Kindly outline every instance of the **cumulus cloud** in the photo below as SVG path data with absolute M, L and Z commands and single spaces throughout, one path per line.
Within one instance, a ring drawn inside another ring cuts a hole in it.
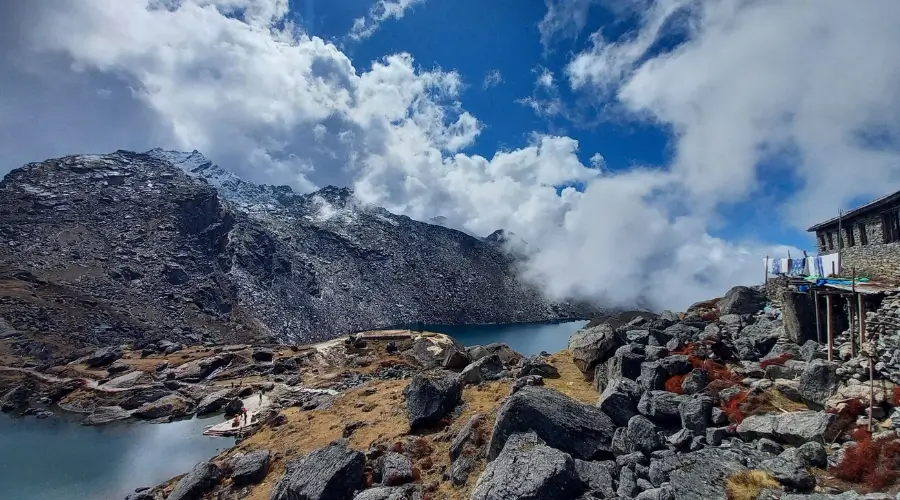
M 425 0 L 377 0 L 366 15 L 355 19 L 350 32 L 348 36 L 352 39 L 357 41 L 366 39 L 372 36 L 378 29 L 383 22 L 391 19 L 398 20 L 403 18 L 407 10 L 417 4 L 425 3 Z
M 753 242 L 727 242 L 706 234 L 712 211 L 694 207 L 694 195 L 703 191 L 689 168 L 649 166 L 613 173 L 602 169 L 602 152 L 595 152 L 586 166 L 579 158 L 579 142 L 568 136 L 533 133 L 522 147 L 484 156 L 467 153 L 484 126 L 458 102 L 463 81 L 457 72 L 436 68 L 419 68 L 409 54 L 390 54 L 362 70 L 333 44 L 300 31 L 285 20 L 284 0 L 49 0 L 21 3 L 14 12 L 0 12 L 0 22 L 28 27 L 0 33 L 4 56 L 0 72 L 0 84 L 16 94 L 0 93 L 5 118 L 0 123 L 0 144 L 7 158 L 31 160 L 78 151 L 109 151 L 120 148 L 145 149 L 158 145 L 179 149 L 199 149 L 216 162 L 252 181 L 291 185 L 304 192 L 326 184 L 351 185 L 362 200 L 422 220 L 444 215 L 448 224 L 483 236 L 501 227 L 513 231 L 539 250 L 526 274 L 556 297 L 579 294 L 627 305 L 643 298 L 657 305 L 678 308 L 726 290 L 731 284 L 758 282 L 762 255 L 773 251 Z M 652 73 L 636 68 L 618 93 L 633 109 L 662 120 L 681 109 Z M 655 70 L 678 82 L 660 59 Z M 683 81 L 672 92 L 684 92 L 689 86 Z M 690 77 L 704 79 L 692 66 Z M 105 98 L 97 94 L 98 89 L 110 90 Z
M 900 186 L 900 62 L 891 48 L 900 45 L 900 3 L 871 1 L 850 3 L 833 0 L 818 2 L 814 8 L 792 1 L 749 2 L 726 0 L 699 2 L 660 0 L 647 9 L 639 30 L 621 40 L 607 41 L 595 33 L 593 47 L 577 55 L 567 69 L 571 85 L 592 92 L 612 87 L 620 103 L 633 112 L 672 127 L 676 134 L 676 156 L 671 168 L 697 205 L 712 205 L 744 199 L 759 189 L 792 180 L 800 189 L 781 211 L 798 229 L 829 216 L 856 198 L 876 196 Z M 673 49 L 654 54 L 647 51 L 668 32 L 661 28 L 681 9 L 685 20 L 672 28 L 686 29 L 687 41 Z
M 490 71 L 486 73 L 484 80 L 482 84 L 483 89 L 486 89 L 500 85 L 503 81 L 502 75 L 500 71 L 495 69 Z

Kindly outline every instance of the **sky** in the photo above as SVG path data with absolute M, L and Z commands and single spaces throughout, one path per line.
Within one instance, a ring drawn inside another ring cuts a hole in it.
M 27 162 L 68 154 L 152 149 L 196 150 L 252 182 L 288 185 L 303 193 L 331 184 L 352 187 L 360 199 L 422 221 L 442 215 L 452 227 L 483 236 L 503 227 L 524 239 L 535 252 L 523 274 L 554 297 L 580 296 L 626 306 L 640 300 L 675 309 L 724 293 L 732 285 L 761 283 L 763 257 L 815 247 L 805 228 L 868 199 L 900 189 L 900 34 L 900 2 L 889 0 L 757 0 L 343 0 L 46 0 L 0 4 L 0 175 Z

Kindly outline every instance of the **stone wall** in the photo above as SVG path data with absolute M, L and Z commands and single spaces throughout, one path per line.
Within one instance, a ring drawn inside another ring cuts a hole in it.
M 900 384 L 900 294 L 892 294 L 885 298 L 876 312 L 867 312 L 866 329 L 870 337 L 874 334 L 876 338 L 876 347 L 877 355 L 875 368 L 883 377 Z
M 870 277 L 893 278 L 900 277 L 900 242 L 884 244 L 883 239 L 882 223 L 880 213 L 869 216 L 851 219 L 847 223 L 852 225 L 854 246 L 850 246 L 846 236 L 843 242 L 844 247 L 841 251 L 842 275 L 848 276 L 854 267 L 858 276 Z M 836 253 L 838 243 L 836 225 L 825 230 L 817 232 L 816 240 L 818 252 L 822 255 Z M 826 243 L 830 235 L 834 243 L 834 249 L 830 249 L 828 245 L 822 246 L 820 235 L 825 235 Z M 863 245 L 863 239 L 860 234 L 864 228 L 867 244 Z

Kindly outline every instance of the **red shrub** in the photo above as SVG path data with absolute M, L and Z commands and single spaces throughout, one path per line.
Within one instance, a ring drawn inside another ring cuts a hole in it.
M 900 479 L 900 439 L 893 437 L 888 437 L 873 439 L 866 433 L 854 431 L 854 434 L 862 438 L 853 446 L 848 447 L 845 451 L 841 461 L 828 470 L 837 478 L 863 485 L 873 491 L 883 491 Z
M 900 386 L 896 387 L 894 387 L 892 395 L 891 402 L 893 406 L 900 406 Z
M 692 366 L 694 368 L 701 368 L 703 364 L 703 360 L 701 357 L 691 354 L 693 355 L 688 355 L 688 361 Z
M 721 409 L 726 415 L 732 424 L 740 424 L 745 416 L 741 406 L 746 399 L 748 394 L 746 391 L 742 391 L 721 405 Z
M 783 353 L 772 359 L 765 360 L 760 363 L 761 368 L 765 369 L 766 367 L 776 365 L 780 366 L 785 364 L 786 361 L 792 359 L 793 355 L 789 353 Z
M 689 355 L 693 355 L 697 349 L 698 343 L 691 342 L 693 343 L 688 343 L 676 350 L 670 351 L 670 354 Z
M 669 378 L 665 383 L 665 390 L 677 394 L 683 394 L 681 386 L 683 382 L 687 375 L 676 375 Z
M 741 381 L 741 377 L 735 375 L 723 365 L 707 359 L 703 361 L 701 367 L 708 372 L 708 381 L 720 380 L 724 380 L 737 383 Z
M 707 393 L 713 397 L 718 398 L 720 392 L 726 389 L 737 385 L 735 381 L 727 380 L 717 379 L 710 381 L 706 388 Z

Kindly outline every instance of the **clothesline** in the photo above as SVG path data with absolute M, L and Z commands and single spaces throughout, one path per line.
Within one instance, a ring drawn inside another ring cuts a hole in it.
M 777 258 L 765 257 L 765 268 L 768 273 L 776 276 L 781 275 L 817 278 L 822 279 L 834 276 L 839 276 L 841 272 L 841 262 L 837 253 L 815 256 L 809 256 L 798 258 Z

